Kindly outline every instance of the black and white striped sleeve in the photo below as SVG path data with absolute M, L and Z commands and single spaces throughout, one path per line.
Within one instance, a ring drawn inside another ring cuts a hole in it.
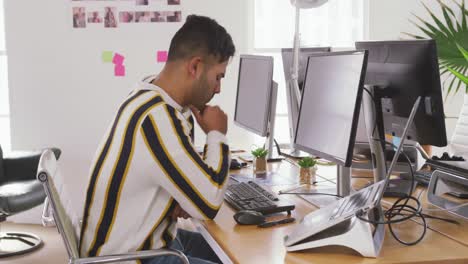
M 160 168 L 163 175 L 157 175 L 158 183 L 167 190 L 188 214 L 197 219 L 214 219 L 222 203 L 229 171 L 229 149 L 225 136 L 221 133 L 216 131 L 208 132 L 206 156 L 204 160 L 196 151 L 182 122 L 183 116 L 171 106 L 164 104 L 148 114 L 141 126 L 141 133 L 144 141 L 151 155 Z

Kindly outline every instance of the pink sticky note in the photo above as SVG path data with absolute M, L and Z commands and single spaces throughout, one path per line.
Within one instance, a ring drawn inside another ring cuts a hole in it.
M 167 51 L 158 51 L 157 54 L 157 62 L 166 62 L 168 57 Z
M 114 70 L 114 75 L 117 76 L 125 76 L 125 66 L 121 65 L 115 65 Z
M 118 53 L 115 53 L 113 58 L 112 62 L 117 65 L 122 65 L 125 58 L 124 57 L 124 56 Z

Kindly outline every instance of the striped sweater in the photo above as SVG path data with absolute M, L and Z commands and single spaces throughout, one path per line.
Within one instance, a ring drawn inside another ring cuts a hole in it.
M 195 219 L 214 219 L 221 205 L 226 187 L 229 165 L 229 149 L 224 135 L 216 131 L 208 132 L 203 158 L 196 152 L 192 144 L 193 138 L 193 119 L 190 111 L 182 108 L 162 89 L 143 80 L 120 106 L 98 149 L 90 171 L 90 179 L 87 191 L 79 249 L 81 256 L 94 256 L 129 252 L 137 250 L 164 248 L 175 236 L 176 232 L 175 222 L 171 221 L 169 216 L 177 203 Z

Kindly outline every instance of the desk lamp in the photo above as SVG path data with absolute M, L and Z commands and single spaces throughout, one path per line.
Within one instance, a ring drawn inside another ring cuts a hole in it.
M 299 29 L 300 15 L 300 9 L 304 9 L 317 8 L 328 2 L 328 0 L 290 0 L 291 4 L 296 7 L 295 18 L 295 30 L 293 46 L 293 66 L 291 70 L 291 77 L 294 88 L 295 94 L 299 103 L 301 100 L 301 94 L 298 83 L 299 60 L 300 44 L 300 33 Z
M 296 8 L 295 15 L 295 30 L 293 44 L 293 59 L 292 68 L 290 69 L 291 79 L 291 83 L 288 85 L 291 85 L 290 92 L 291 90 L 291 96 L 296 98 L 295 102 L 301 102 L 301 92 L 299 86 L 298 80 L 299 76 L 299 66 L 300 44 L 300 29 L 299 31 L 300 23 L 300 9 L 304 9 L 317 8 L 323 5 L 329 1 L 327 0 L 290 0 L 291 4 Z M 300 157 L 299 151 L 295 150 L 291 145 L 291 152 L 293 156 Z M 295 121 L 292 122 L 295 124 Z

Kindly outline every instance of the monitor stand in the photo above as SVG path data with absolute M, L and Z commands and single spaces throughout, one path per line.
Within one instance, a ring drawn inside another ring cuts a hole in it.
M 283 159 L 280 155 L 280 153 L 276 153 L 275 155 L 273 150 L 275 145 L 274 134 L 275 121 L 276 113 L 276 109 L 277 95 L 278 85 L 277 83 L 273 81 L 272 84 L 271 99 L 269 109 L 267 136 L 266 140 L 265 147 L 268 151 L 267 160 L 269 162 L 273 162 L 280 161 Z
M 281 153 L 280 154 L 285 157 L 293 159 L 301 159 L 305 157 L 310 156 L 310 154 L 308 154 L 299 150 L 293 148 L 289 148 L 287 149 L 281 149 Z
M 387 166 L 384 153 L 385 145 L 385 139 L 383 136 L 383 125 L 381 121 L 381 108 L 374 104 L 373 99 L 380 100 L 380 97 L 377 91 L 384 89 L 384 87 L 373 85 L 365 85 L 366 89 L 372 94 L 372 98 L 366 91 L 363 95 L 363 103 L 366 128 L 371 151 L 373 168 L 374 182 L 377 182 L 386 179 L 387 171 Z M 404 197 L 410 193 L 411 186 L 412 182 L 410 180 L 400 179 L 389 179 L 383 196 L 386 197 Z M 403 146 L 405 139 L 402 138 L 400 145 Z M 419 105 L 419 101 L 416 101 L 414 106 Z M 408 120 L 408 124 L 412 124 L 412 120 Z M 412 191 L 414 191 L 416 184 L 415 184 Z
M 411 189 L 412 181 L 409 179 L 403 178 L 399 178 L 397 179 L 391 179 L 388 181 L 388 185 L 385 191 L 383 196 L 386 197 L 396 197 L 400 198 L 405 197 L 409 194 L 413 193 L 417 186 L 416 182 L 415 181 L 412 190 Z

